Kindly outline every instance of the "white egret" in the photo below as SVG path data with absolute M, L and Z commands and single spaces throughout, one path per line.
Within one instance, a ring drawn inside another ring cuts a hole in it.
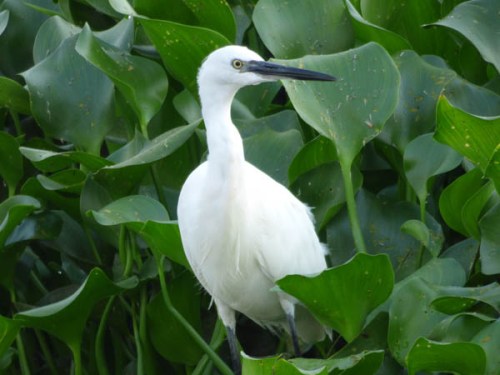
M 283 66 L 265 61 L 255 52 L 240 46 L 226 46 L 211 53 L 203 63 L 198 74 L 199 91 L 208 144 L 208 159 L 191 173 L 183 186 L 178 203 L 178 221 L 186 256 L 198 280 L 213 298 L 220 317 L 226 329 L 234 367 L 240 368 L 235 331 L 235 311 L 241 312 L 259 324 L 272 330 L 284 328 L 291 334 L 295 352 L 299 354 L 299 338 L 307 344 L 324 339 L 325 329 L 294 298 L 282 292 L 271 291 L 275 281 L 289 274 L 317 274 L 326 268 L 325 249 L 316 235 L 310 210 L 283 186 L 245 160 L 242 139 L 230 116 L 232 99 L 241 87 L 281 79 L 294 79 L 324 81 L 335 81 L 334 77 L 316 72 Z

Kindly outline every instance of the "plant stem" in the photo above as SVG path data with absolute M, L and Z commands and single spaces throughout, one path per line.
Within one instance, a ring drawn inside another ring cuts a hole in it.
M 30 371 L 24 347 L 23 341 L 21 336 L 21 332 L 18 332 L 17 336 L 16 337 L 16 344 L 18 352 L 18 355 L 21 372 L 22 375 L 30 375 Z
M 217 319 L 212 335 L 210 342 L 210 346 L 213 350 L 217 350 L 224 340 L 226 336 L 226 332 L 221 320 Z M 209 362 L 209 358 L 207 354 L 205 354 L 198 363 L 191 375 L 200 375 L 206 373 L 207 366 L 211 366 L 212 362 Z
M 186 330 L 193 339 L 210 358 L 221 373 L 223 375 L 233 375 L 233 373 L 229 367 L 222 360 L 191 325 L 177 310 L 173 305 L 169 296 L 163 269 L 163 263 L 166 256 L 160 256 L 155 253 L 155 258 L 157 265 L 162 295 L 166 307 L 178 321 Z
M 353 237 L 355 245 L 356 251 L 359 253 L 366 253 L 366 246 L 363 237 L 361 229 L 357 212 L 354 191 L 352 180 L 351 169 L 351 163 L 343 163 L 341 160 L 340 163 L 343 179 L 347 206 L 351 227 Z
M 76 343 L 78 344 L 74 344 L 70 345 L 70 348 L 73 355 L 73 368 L 74 370 L 73 375 L 83 375 L 81 357 L 81 343 Z
M 143 362 L 144 364 L 143 355 L 143 349 L 138 328 L 137 321 L 136 305 L 134 302 L 132 305 L 132 323 L 134 335 L 134 339 L 136 347 L 137 355 L 137 361 L 136 374 L 139 375 L 144 375 L 144 369 Z
M 56 369 L 52 355 L 47 345 L 45 338 L 40 330 L 36 329 L 34 329 L 34 331 L 45 359 L 50 372 L 53 375 L 57 375 L 58 373 L 57 369 Z
M 109 373 L 106 362 L 104 348 L 104 336 L 106 325 L 107 320 L 112 306 L 116 296 L 111 296 L 108 301 L 103 312 L 99 325 L 96 336 L 95 343 L 95 352 L 97 368 L 99 375 L 109 375 Z

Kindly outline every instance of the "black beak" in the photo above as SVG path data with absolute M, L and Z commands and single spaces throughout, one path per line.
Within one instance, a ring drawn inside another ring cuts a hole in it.
M 240 71 L 252 72 L 264 76 L 269 76 L 279 78 L 315 81 L 336 81 L 336 78 L 330 75 L 318 72 L 292 67 L 288 67 L 281 65 L 264 61 L 252 61 L 245 62 L 244 68 Z

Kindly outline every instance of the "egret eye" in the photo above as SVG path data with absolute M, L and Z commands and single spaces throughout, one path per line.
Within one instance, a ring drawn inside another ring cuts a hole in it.
M 232 67 L 238 70 L 242 68 L 243 66 L 243 62 L 241 60 L 235 59 L 231 62 Z

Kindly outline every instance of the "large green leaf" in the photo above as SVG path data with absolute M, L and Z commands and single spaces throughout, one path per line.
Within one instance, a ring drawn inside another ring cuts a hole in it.
M 41 208 L 40 202 L 31 196 L 23 195 L 16 195 L 7 199 L 0 203 L 0 249 L 3 249 L 3 246 L 7 238 L 21 221 L 26 217 L 36 210 Z
M 366 42 L 373 41 L 380 44 L 391 53 L 402 50 L 410 49 L 410 45 L 407 40 L 400 35 L 370 22 L 363 18 L 358 11 L 349 0 L 345 0 L 345 4 L 352 22 L 356 35 L 359 39 Z
M 448 316 L 435 310 L 431 306 L 432 302 L 441 295 L 438 286 L 462 286 L 465 282 L 465 273 L 458 263 L 452 259 L 441 259 L 435 258 L 410 276 L 397 284 L 389 301 L 389 316 L 388 345 L 392 354 L 397 361 L 403 364 L 408 353 L 417 339 L 422 336 L 428 336 L 437 324 Z
M 236 25 L 233 13 L 229 5 L 226 0 L 205 0 L 202 5 L 196 0 L 182 0 L 185 5 L 195 16 L 201 26 L 218 32 L 226 37 L 230 41 L 234 41 L 236 36 Z
M 125 224 L 130 229 L 140 235 L 146 242 L 151 249 L 159 254 L 164 254 L 170 259 L 184 266 L 189 269 L 190 267 L 184 253 L 177 223 L 169 221 L 169 216 L 166 210 L 158 201 L 146 196 L 135 195 L 122 198 L 108 204 L 97 211 L 93 210 L 89 212 L 100 225 L 109 226 Z
M 456 314 L 466 310 L 480 302 L 484 303 L 492 307 L 497 311 L 500 312 L 500 287 L 498 283 L 493 283 L 479 287 L 464 288 L 458 287 L 443 287 L 440 292 L 445 295 L 434 300 L 432 304 L 434 308 L 447 314 Z
M 20 328 L 18 322 L 12 320 L 0 315 L 0 357 L 2 357 L 14 340 Z
M 495 375 L 500 368 L 500 358 L 498 354 L 500 350 L 500 340 L 497 338 L 500 337 L 500 319 L 497 319 L 496 321 L 486 327 L 477 334 L 472 340 L 472 342 L 477 344 L 482 347 L 485 353 L 487 358 L 486 362 L 486 371 L 483 375 Z
M 311 375 L 315 374 L 322 375 L 341 375 L 350 375 L 361 374 L 366 375 L 375 374 L 379 368 L 382 362 L 384 354 L 382 350 L 375 350 L 371 351 L 363 351 L 349 356 L 338 358 L 320 359 L 298 358 L 287 360 L 280 357 L 257 358 L 253 358 L 245 354 L 242 355 L 243 375 L 286 375 L 290 374 L 303 375 Z
M 5 77 L 0 77 L 0 107 L 8 108 L 18 113 L 26 114 L 30 114 L 29 95 L 27 91 L 17 82 Z
M 0 11 L 9 11 L 9 22 L 0 39 L 0 51 L 2 51 L 2 59 L 0 59 L 0 69 L 5 76 L 13 77 L 31 66 L 33 62 L 32 53 L 33 41 L 40 25 L 46 20 L 47 16 L 29 7 L 26 2 L 15 0 L 4 0 L 0 5 Z M 50 0 L 34 0 L 30 2 L 49 9 L 57 9 L 57 6 Z
M 457 167 L 461 162 L 463 157 L 451 148 L 435 141 L 431 132 L 420 136 L 416 138 L 407 145 L 404 152 L 404 167 L 407 180 L 413 188 L 420 202 L 426 202 L 429 186 L 429 181 L 431 177 L 450 171 Z M 423 159 L 422 155 L 427 155 Z
M 485 370 L 486 358 L 484 351 L 479 345 L 472 343 L 444 343 L 432 341 L 420 337 L 415 343 L 408 354 L 407 361 L 409 374 L 414 375 L 419 371 L 441 371 L 459 373 L 462 375 L 483 375 Z
M 32 102 L 31 112 L 47 135 L 65 140 L 74 144 L 78 148 L 97 154 L 105 136 L 114 124 L 114 90 L 112 82 L 101 72 L 86 62 L 75 50 L 77 35 L 64 40 L 58 48 L 49 56 L 23 74 L 28 86 Z
M 315 277 L 310 277 L 298 275 L 290 275 L 278 281 L 277 285 L 284 291 L 299 299 L 324 324 L 328 325 L 338 332 L 349 342 L 355 339 L 362 330 L 369 313 L 389 297 L 394 283 L 394 275 L 391 264 L 387 255 L 376 255 L 358 254 L 345 264 L 325 271 Z
M 481 270 L 483 274 L 491 275 L 500 273 L 500 231 L 498 230 L 500 223 L 500 203 L 498 203 L 486 212 L 479 223 L 479 227 L 481 232 L 480 258 L 481 264 Z
M 407 144 L 419 135 L 432 131 L 435 126 L 435 115 L 437 98 L 446 85 L 456 76 L 454 72 L 446 68 L 431 65 L 413 51 L 409 50 L 400 53 L 394 57 L 394 61 L 398 68 L 401 76 L 401 83 L 399 89 L 399 100 L 394 113 L 388 121 L 379 137 L 384 142 L 397 148 L 399 152 L 403 154 Z
M 500 71 L 500 58 L 497 53 L 500 48 L 500 39 L 497 37 L 500 32 L 500 24 L 498 21 L 498 15 L 500 11 L 500 3 L 495 0 L 470 0 L 457 5 L 446 17 L 433 24 L 447 27 L 457 31 L 470 40 L 479 51 L 484 59 L 494 65 L 499 73 Z
M 0 35 L 2 34 L 7 26 L 9 19 L 9 12 L 8 10 L 4 10 L 0 12 Z
M 367 244 L 368 251 L 373 254 L 388 254 L 391 260 L 397 281 L 413 273 L 419 266 L 419 253 L 422 245 L 417 239 L 401 230 L 402 225 L 410 219 L 420 220 L 420 214 L 418 206 L 409 202 L 395 202 L 381 196 L 375 196 L 364 190 L 359 190 L 356 201 L 363 235 Z M 327 226 L 327 241 L 334 264 L 340 264 L 353 256 L 354 245 L 351 234 L 350 224 L 347 211 L 343 209 Z M 444 239 L 440 224 L 430 215 L 426 213 L 425 222 L 430 231 L 430 236 L 433 240 L 434 245 L 443 243 Z
M 475 164 L 489 177 L 494 181 L 497 191 L 500 191 L 500 117 L 485 117 L 475 116 L 461 110 L 451 105 L 443 95 L 438 101 L 437 114 L 437 128 L 435 136 L 437 140 L 450 146 L 469 159 Z
M 342 181 L 342 173 L 338 162 L 332 162 L 323 164 L 297 177 L 295 181 L 290 187 L 300 200 L 312 207 L 318 228 L 323 228 L 329 221 L 343 206 L 345 202 L 345 190 L 344 185 L 339 182 Z M 351 173 L 354 187 L 356 191 L 362 186 L 362 175 L 357 168 L 353 168 Z
M 95 171 L 104 167 L 112 164 L 112 162 L 98 156 L 80 151 L 70 151 L 58 152 L 47 150 L 28 147 L 20 147 L 19 149 L 22 155 L 32 162 L 36 168 L 44 172 L 54 172 L 68 167 L 75 163 L 79 163 L 90 171 Z
M 301 81 L 284 81 L 285 87 L 295 108 L 301 117 L 322 135 L 332 140 L 335 144 L 340 162 L 345 165 L 351 165 L 354 158 L 365 144 L 380 133 L 385 122 L 392 113 L 396 105 L 399 82 L 399 75 L 393 61 L 384 49 L 375 43 L 370 43 L 361 47 L 333 55 L 311 56 L 289 61 L 277 61 L 283 64 L 302 67 L 331 74 L 337 77 L 337 82 L 306 83 Z
M 119 294 L 127 290 L 135 288 L 138 283 L 137 277 L 133 277 L 116 283 L 110 280 L 101 269 L 97 268 L 91 270 L 87 278 L 81 286 L 72 294 L 68 297 L 58 302 L 24 311 L 15 315 L 14 320 L 20 323 L 22 326 L 42 329 L 57 337 L 67 344 L 73 350 L 81 345 L 82 336 L 86 322 L 95 304 L 102 299 L 110 296 Z
M 168 81 L 165 73 L 161 66 L 154 62 L 145 58 L 137 56 L 125 54 L 117 48 L 113 48 L 109 46 L 104 47 L 92 33 L 89 27 L 85 26 L 79 36 L 76 46 L 76 51 L 88 61 L 102 71 L 109 77 L 131 106 L 139 119 L 139 122 L 144 130 L 151 119 L 159 110 L 166 96 L 168 85 Z
M 354 37 L 346 12 L 345 7 L 342 0 L 313 0 L 289 2 L 284 0 L 261 0 L 257 4 L 253 13 L 253 21 L 260 36 L 268 49 L 272 52 L 275 57 L 285 59 L 296 58 L 311 54 L 328 54 L 344 50 L 352 46 Z M 332 35 L 337 36 L 332 39 Z
M 203 28 L 185 25 L 167 21 L 144 19 L 140 18 L 139 21 L 158 51 L 166 68 L 171 75 L 182 83 L 193 92 L 196 92 L 196 78 L 198 70 L 203 60 L 209 53 L 218 48 L 231 43 L 225 37 L 215 31 Z
M 0 132 L 0 160 L 2 161 L 0 164 L 0 175 L 8 186 L 10 196 L 14 194 L 16 186 L 23 176 L 23 164 L 22 157 L 19 151 L 19 145 L 16 139 L 6 132 Z
M 452 39 L 442 30 L 431 28 L 424 28 L 421 26 L 433 22 L 441 16 L 441 3 L 433 1 L 410 0 L 402 2 L 397 0 L 360 0 L 360 13 L 367 21 L 394 32 L 407 40 L 415 51 L 420 54 L 436 54 L 440 55 L 455 52 L 456 45 Z

